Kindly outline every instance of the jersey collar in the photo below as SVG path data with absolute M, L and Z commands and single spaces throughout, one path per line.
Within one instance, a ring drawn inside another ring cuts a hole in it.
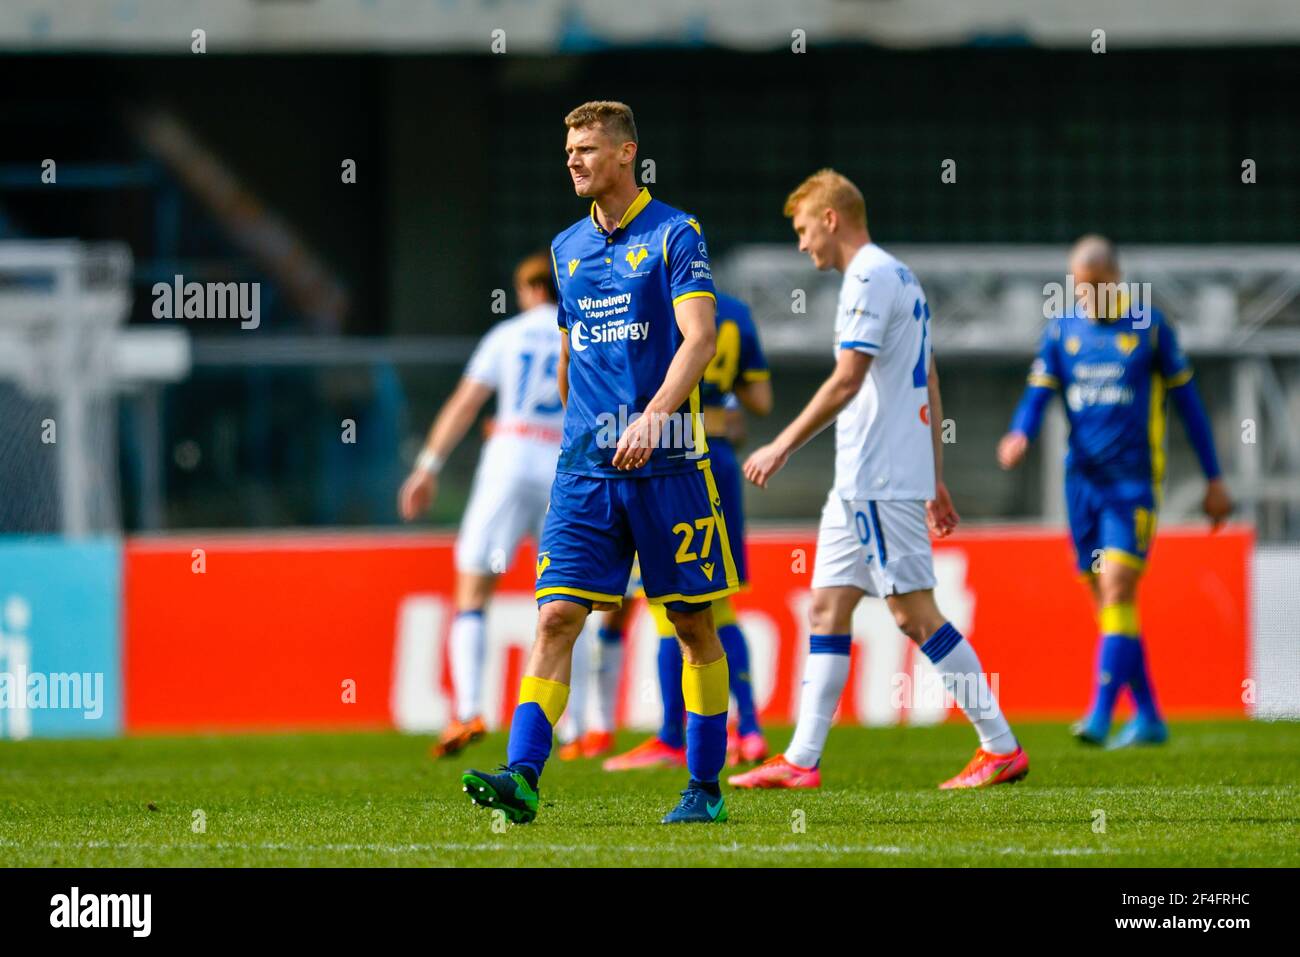
M 642 187 L 637 196 L 625 212 L 616 227 L 616 231 L 624 228 L 649 204 L 651 197 L 647 187 Z M 590 217 L 593 225 L 600 234 L 605 235 L 605 231 L 596 218 L 596 204 L 593 200 L 590 211 Z
M 1121 319 L 1129 318 L 1129 313 L 1130 302 L 1127 293 L 1121 291 L 1118 295 L 1116 303 L 1117 310 L 1113 316 L 1105 315 L 1091 316 L 1076 306 L 1075 313 L 1095 325 L 1106 326 L 1113 324 Z

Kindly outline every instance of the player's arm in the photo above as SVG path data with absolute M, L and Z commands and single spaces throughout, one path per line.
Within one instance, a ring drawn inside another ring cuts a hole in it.
M 740 334 L 740 354 L 738 376 L 732 387 L 733 393 L 746 411 L 759 416 L 767 416 L 772 410 L 774 401 L 770 370 L 752 316 L 747 308 L 739 320 Z
M 747 412 L 760 416 L 766 416 L 772 411 L 774 400 L 773 390 L 770 378 L 767 378 L 748 382 L 740 381 L 733 386 L 733 391 L 737 399 Z
M 437 488 L 437 476 L 446 460 L 465 435 L 494 391 L 492 387 L 467 375 L 461 379 L 452 394 L 439 411 L 413 469 L 400 490 L 398 504 L 401 517 L 410 522 L 426 511 L 435 497 Z
M 1233 506 L 1216 454 L 1209 418 L 1195 384 L 1189 379 L 1185 383 L 1171 388 L 1170 395 L 1182 418 L 1185 430 L 1207 480 L 1207 484 L 1202 506 L 1205 513 L 1211 520 L 1212 527 L 1217 529 L 1231 513 Z
M 1207 481 L 1206 491 L 1203 500 L 1203 510 L 1210 519 L 1213 528 L 1217 529 L 1227 518 L 1233 507 L 1216 452 L 1210 420 L 1193 378 L 1192 369 L 1178 345 L 1176 333 L 1173 327 L 1161 319 L 1154 330 L 1157 371 L 1164 376 L 1168 393 L 1178 411 L 1188 438 Z
M 561 332 L 561 345 L 557 369 L 557 386 L 561 402 L 567 409 L 569 356 L 570 351 L 568 334 Z
M 567 314 L 564 303 L 564 298 L 561 293 L 557 298 L 557 324 L 561 337 L 561 348 L 557 368 L 557 388 L 562 405 L 567 408 L 568 388 L 568 373 L 570 353 Z M 551 250 L 553 265 L 554 284 L 557 292 L 562 288 L 556 255 L 552 245 Z
M 747 438 L 747 427 L 743 408 L 733 391 L 724 398 L 723 405 L 725 417 L 725 437 L 734 449 L 739 449 L 745 442 Z
M 734 448 L 739 449 L 747 439 L 747 429 L 744 414 L 739 408 L 727 408 L 725 414 L 725 434 L 728 441 Z
M 617 468 L 625 470 L 637 468 L 646 463 L 658 441 L 665 416 L 679 410 L 699 382 L 716 349 L 715 301 L 712 295 L 701 295 L 683 299 L 674 304 L 675 320 L 683 338 L 666 373 L 663 383 L 645 407 L 644 413 L 628 427 L 620 438 L 612 463 Z
M 850 348 L 842 348 L 839 352 L 834 370 L 795 419 L 771 442 L 753 452 L 744 464 L 744 475 L 756 485 L 765 488 L 772 476 L 784 466 L 791 455 L 829 425 L 859 392 L 871 366 L 873 355 Z
M 765 487 L 774 474 L 782 468 L 791 455 L 832 422 L 859 392 L 885 337 L 886 327 L 899 288 L 891 274 L 878 273 L 856 281 L 855 287 L 846 278 L 839 306 L 844 312 L 837 327 L 840 339 L 835 368 L 797 417 L 771 442 L 752 453 L 742 469 L 746 477 L 760 487 Z
M 1039 352 L 1031 367 L 1024 394 L 1014 413 L 1009 431 L 1000 441 L 997 448 L 997 457 L 1000 465 L 1005 471 L 1018 466 L 1023 460 L 1029 445 L 1036 437 L 1040 429 L 1047 406 L 1052 396 L 1060 389 L 1062 373 L 1057 351 L 1059 336 L 1059 322 L 1053 321 L 1044 333 Z
M 942 438 L 943 418 L 942 403 L 937 365 L 932 352 L 927 377 L 928 400 L 935 468 L 935 498 L 926 504 L 927 522 L 933 534 L 941 538 L 949 536 L 960 520 L 943 478 L 943 442 Z

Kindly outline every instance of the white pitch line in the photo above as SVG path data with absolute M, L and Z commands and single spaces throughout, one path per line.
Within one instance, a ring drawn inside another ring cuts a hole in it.
M 1077 847 L 1030 849 L 1019 847 L 990 848 L 947 846 L 941 848 L 905 847 L 894 845 L 840 845 L 818 844 L 748 845 L 736 843 L 728 845 L 675 845 L 649 846 L 604 844 L 596 846 L 528 843 L 508 844 L 497 842 L 418 844 L 317 844 L 216 842 L 208 843 L 158 843 L 95 841 L 79 842 L 23 842 L 0 838 L 0 846 L 19 849 L 68 850 L 179 851 L 268 851 L 313 853 L 370 852 L 397 854 L 435 854 L 439 852 L 491 852 L 596 854 L 610 852 L 634 854 L 652 854 L 666 851 L 679 852 L 782 854 L 819 854 L 837 856 L 861 854 L 899 855 L 917 855 L 935 852 L 961 852 L 1032 856 L 1082 856 L 1116 854 L 1117 850 L 1107 848 Z

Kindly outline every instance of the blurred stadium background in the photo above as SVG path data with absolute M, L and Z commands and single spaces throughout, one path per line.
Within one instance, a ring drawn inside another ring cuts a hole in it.
M 1300 716 L 1300 655 L 1295 598 L 1300 569 L 1300 130 L 1292 92 L 1300 82 L 1300 8 L 1288 3 L 1109 5 L 1094 14 L 1067 3 L 826 2 L 598 4 L 589 0 L 208 2 L 15 0 L 0 10 L 0 443 L 0 669 L 106 674 L 106 716 L 0 710 L 0 735 L 117 733 L 122 730 L 381 725 L 427 730 L 445 716 L 451 538 L 467 497 L 479 440 L 472 436 L 450 461 L 433 514 L 418 530 L 396 528 L 395 491 L 477 339 L 493 324 L 514 263 L 583 213 L 562 169 L 563 114 L 587 98 L 622 98 L 635 109 L 655 194 L 701 217 L 723 287 L 753 304 L 774 370 L 777 411 L 749 426 L 753 445 L 787 422 L 824 376 L 834 276 L 818 276 L 794 249 L 781 202 L 811 169 L 834 165 L 864 187 L 873 237 L 911 264 L 931 296 L 946 413 L 957 425 L 946 469 L 968 530 L 940 553 L 944 590 L 1001 674 L 1011 713 L 1068 716 L 1085 706 L 1093 640 L 1087 601 L 1071 580 L 1061 489 L 1064 422 L 1058 410 L 1024 470 L 1001 473 L 992 455 L 1018 397 L 1043 318 L 1044 283 L 1064 281 L 1066 245 L 1086 231 L 1116 239 L 1130 280 L 1147 281 L 1192 355 L 1238 510 L 1235 528 L 1211 539 L 1198 518 L 1202 481 L 1180 425 L 1172 425 L 1162 536 L 1144 605 L 1157 677 L 1174 714 Z M 811 542 L 833 455 L 825 439 L 810 446 L 769 494 L 747 489 L 759 587 L 742 601 L 768 717 L 791 715 L 807 581 L 790 556 Z M 864 607 L 849 719 L 937 721 L 944 712 L 892 702 L 891 675 L 920 668 L 878 608 Z M 180 274 L 186 281 L 259 283 L 260 321 L 155 319 L 153 287 Z M 492 620 L 498 715 L 506 712 L 532 625 L 531 560 L 512 568 Z M 653 720 L 648 641 L 630 660 L 624 716 L 635 724 Z M 1078 621 L 1046 653 L 1032 633 L 1063 602 Z M 806 292 L 807 314 L 791 313 L 793 291 Z M 944 160 L 956 160 L 956 183 L 940 181 Z

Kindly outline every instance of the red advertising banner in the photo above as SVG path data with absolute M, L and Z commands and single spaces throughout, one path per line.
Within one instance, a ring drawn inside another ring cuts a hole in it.
M 377 726 L 433 731 L 447 720 L 453 708 L 446 639 L 453 615 L 452 538 L 443 535 L 343 534 L 134 539 L 126 546 L 124 575 L 125 728 L 134 732 Z M 940 609 L 973 641 L 1006 711 L 1013 717 L 1075 717 L 1088 705 L 1096 642 L 1095 617 L 1086 588 L 1075 576 L 1069 544 L 1062 532 L 1015 529 L 965 530 L 935 548 Z M 1170 715 L 1244 715 L 1243 682 L 1248 678 L 1252 534 L 1235 528 L 1211 536 L 1202 530 L 1161 529 L 1139 604 L 1158 698 Z M 807 642 L 807 609 L 815 545 L 810 531 L 756 532 L 748 543 L 752 587 L 735 600 L 751 649 L 751 671 L 763 716 L 772 723 L 792 721 Z M 840 720 L 873 724 L 941 722 L 950 710 L 932 668 L 897 630 L 883 601 L 866 600 L 856 612 L 850 680 L 841 704 Z M 498 727 L 509 718 L 535 621 L 532 547 L 522 547 L 487 615 L 486 718 Z M 619 716 L 628 725 L 652 727 L 659 718 L 653 623 L 639 608 L 630 620 Z

